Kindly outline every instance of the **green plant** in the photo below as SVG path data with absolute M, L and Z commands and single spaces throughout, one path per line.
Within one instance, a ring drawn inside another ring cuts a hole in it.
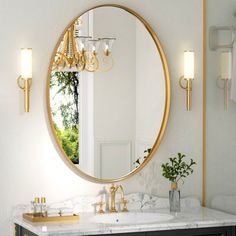
M 194 159 L 190 159 L 190 163 L 188 164 L 183 160 L 186 156 L 184 154 L 178 153 L 178 155 L 177 157 L 169 158 L 170 162 L 164 163 L 161 165 L 163 172 L 163 176 L 172 182 L 176 183 L 177 184 L 179 180 L 182 180 L 188 176 L 193 173 L 193 168 L 191 167 L 197 163 L 192 160 Z

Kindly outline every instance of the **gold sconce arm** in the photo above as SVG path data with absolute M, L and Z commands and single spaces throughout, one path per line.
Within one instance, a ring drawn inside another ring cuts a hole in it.
M 228 108 L 228 86 L 229 82 L 228 84 L 229 80 L 227 79 L 225 79 L 224 82 L 224 109 L 227 110 Z
M 32 84 L 32 80 L 31 78 L 25 79 L 20 76 L 17 79 L 17 83 L 20 88 L 24 91 L 24 110 L 25 112 L 29 112 L 30 95 L 30 89 Z
M 24 91 L 24 110 L 25 112 L 29 112 L 29 106 L 30 94 L 30 90 L 32 82 L 32 48 L 22 48 L 21 51 L 21 73 L 19 77 L 17 79 L 17 83 L 20 88 Z
M 226 111 L 228 108 L 228 91 L 230 87 L 230 81 L 232 77 L 233 63 L 232 55 L 232 51 L 230 50 L 226 50 L 228 51 L 222 51 L 220 55 L 220 75 L 217 79 L 217 85 L 219 88 L 224 90 L 224 110 Z M 221 87 L 219 83 L 220 81 L 222 82 L 223 80 L 223 87 Z
M 219 76 L 217 79 L 216 85 L 217 83 L 217 87 L 223 90 L 224 90 L 224 110 L 227 111 L 228 109 L 229 92 L 229 90 L 231 85 L 230 83 L 230 79 L 221 79 Z M 223 86 L 220 86 L 220 81 L 222 82 L 223 80 Z
M 192 106 L 192 79 L 185 79 L 184 76 L 181 76 L 179 80 L 179 84 L 182 89 L 186 90 L 186 105 L 187 111 L 190 111 Z M 184 79 L 186 81 L 185 86 L 183 83 Z

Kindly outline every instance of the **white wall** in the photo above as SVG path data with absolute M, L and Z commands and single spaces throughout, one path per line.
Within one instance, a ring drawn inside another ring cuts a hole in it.
M 236 194 L 236 190 L 235 186 L 236 182 L 235 174 L 236 170 L 236 158 L 235 160 L 236 147 L 235 143 L 236 137 L 236 127 L 235 123 L 236 119 L 236 103 L 232 101 L 229 101 L 229 106 L 228 111 L 224 111 L 224 92 L 216 86 L 216 78 L 220 75 L 219 66 L 219 51 L 210 51 L 209 47 L 207 47 L 207 193 L 207 204 L 209 205 L 212 198 L 216 195 L 222 195 Z M 209 34 L 209 27 L 213 25 L 220 26 L 227 26 L 236 25 L 236 19 L 233 15 L 233 13 L 236 9 L 236 5 L 235 0 L 228 0 L 224 1 L 220 0 L 207 0 L 207 31 Z
M 94 78 L 94 124 L 95 144 L 97 149 L 95 152 L 95 159 L 97 159 L 96 168 L 100 162 L 102 169 L 98 168 L 105 179 L 113 179 L 125 175 L 130 172 L 132 165 L 132 149 L 135 138 L 135 84 L 136 80 L 135 67 L 136 63 L 135 58 L 136 46 L 136 19 L 128 13 L 117 8 L 97 8 L 94 12 L 94 35 L 96 38 L 101 37 L 112 37 L 116 38 L 113 46 L 111 55 L 114 60 L 114 66 L 108 71 L 102 71 L 95 73 Z M 116 170 L 103 163 L 107 163 L 104 159 L 108 158 L 116 166 Z M 126 165 L 118 160 L 122 153 L 127 159 Z M 104 145 L 107 146 L 109 142 L 109 152 L 105 151 Z M 121 153 L 116 153 L 119 148 Z M 102 49 L 99 55 L 103 54 Z M 104 175 L 105 171 L 108 175 Z
M 160 56 L 158 56 L 156 46 L 150 34 L 148 34 L 146 29 L 141 22 L 137 20 L 136 23 L 136 156 L 135 154 L 136 159 L 145 155 L 143 151 L 153 146 L 155 142 L 157 134 L 160 130 L 164 113 L 165 103 L 165 77 Z
M 202 90 L 202 1 L 196 0 L 144 0 L 108 0 L 72 0 L 68 1 L 64 0 L 53 1 L 43 0 L 39 1 L 25 0 L 20 1 L 6 0 L 0 0 L 0 26 L 1 30 L 0 57 L 1 72 L 0 85 L 1 130 L 0 141 L 1 152 L 0 179 L 0 188 L 1 192 L 0 203 L 0 236 L 10 235 L 11 231 L 10 214 L 13 206 L 20 203 L 28 203 L 35 195 L 46 196 L 49 202 L 61 200 L 75 195 L 96 194 L 102 186 L 98 184 L 89 183 L 74 174 L 62 161 L 56 151 L 49 134 L 45 99 L 47 71 L 54 46 L 63 30 L 72 19 L 86 9 L 97 4 L 108 3 L 118 3 L 129 7 L 141 14 L 153 27 L 159 36 L 168 59 L 172 84 L 172 104 L 168 126 L 163 141 L 153 159 L 140 174 L 133 177 L 123 183 L 126 192 L 139 191 L 168 196 L 169 183 L 161 176 L 159 164 L 178 152 L 183 152 L 195 159 L 198 164 L 195 169 L 195 174 L 188 179 L 182 188 L 182 195 L 201 195 L 201 172 L 202 134 L 201 130 L 202 124 Z M 21 47 L 33 47 L 33 82 L 31 94 L 31 109 L 29 114 L 24 114 L 22 110 L 23 103 L 22 93 L 16 84 L 16 79 L 19 74 L 20 52 Z M 193 101 L 193 112 L 186 112 L 185 105 L 185 93 L 178 87 L 178 78 L 183 72 L 183 51 L 187 49 L 193 49 L 196 53 L 196 78 L 194 82 Z

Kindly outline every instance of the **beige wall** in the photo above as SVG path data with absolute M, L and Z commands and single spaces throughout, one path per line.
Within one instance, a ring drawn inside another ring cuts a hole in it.
M 172 103 L 169 122 L 163 141 L 153 159 L 140 174 L 133 177 L 123 183 L 126 192 L 140 191 L 166 196 L 169 188 L 168 182 L 161 175 L 159 165 L 177 152 L 183 152 L 195 159 L 198 164 L 195 169 L 195 174 L 185 181 L 185 185 L 181 187 L 182 195 L 194 195 L 201 196 L 201 179 L 202 127 L 202 1 L 198 0 L 116 0 L 67 0 L 24 0 L 20 1 L 6 0 L 0 0 L 0 27 L 1 31 L 0 56 L 1 73 L 0 84 L 0 111 L 1 117 L 0 128 L 1 132 L 0 139 L 1 156 L 0 175 L 0 220 L 1 236 L 10 235 L 11 224 L 10 219 L 11 210 L 14 205 L 21 203 L 28 203 L 36 196 L 46 196 L 49 202 L 61 200 L 77 195 L 96 194 L 102 185 L 90 183 L 75 175 L 64 163 L 60 158 L 53 145 L 48 128 L 45 93 L 47 73 L 51 55 L 59 36 L 63 30 L 72 19 L 86 9 L 95 5 L 105 3 L 117 3 L 130 7 L 147 19 L 158 34 L 166 54 L 169 64 L 172 86 Z M 22 94 L 16 84 L 16 79 L 19 74 L 20 52 L 21 47 L 33 47 L 33 82 L 31 94 L 31 109 L 29 114 L 24 114 L 22 110 L 23 101 Z M 186 112 L 185 105 L 185 93 L 178 87 L 178 78 L 183 72 L 183 51 L 187 49 L 193 49 L 196 53 L 196 77 L 194 81 L 193 102 L 193 112 Z

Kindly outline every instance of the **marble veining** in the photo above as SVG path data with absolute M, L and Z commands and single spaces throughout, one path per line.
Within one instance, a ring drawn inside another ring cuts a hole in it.
M 26 212 L 30 207 L 25 205 L 18 206 L 14 209 L 13 222 L 20 225 L 36 234 L 40 236 L 49 236 L 64 235 L 68 236 L 85 235 L 91 235 L 115 233 L 153 231 L 177 229 L 189 229 L 189 228 L 225 226 L 236 225 L 236 216 L 206 208 L 202 208 L 198 199 L 194 198 L 188 198 L 182 199 L 182 205 L 181 212 L 174 215 L 173 219 L 159 222 L 132 224 L 105 224 L 92 222 L 91 219 L 94 215 L 93 211 L 94 211 L 93 203 L 100 199 L 101 196 L 93 197 L 82 197 L 80 196 L 63 202 L 51 204 L 51 207 L 56 208 L 64 207 L 73 208 L 74 212 L 79 212 L 81 218 L 79 222 L 47 223 L 32 223 L 28 222 L 22 218 L 22 212 Z M 140 193 L 136 193 L 134 194 L 130 194 L 126 196 L 129 202 L 128 209 L 133 212 L 154 212 L 162 214 L 169 214 L 168 199 L 156 197 L 157 196 Z
M 236 216 L 231 215 L 217 211 L 205 208 L 200 207 L 195 209 L 186 209 L 174 216 L 174 218 L 170 220 L 162 222 L 158 222 L 141 224 L 125 224 L 121 225 L 109 224 L 101 224 L 91 223 L 90 218 L 95 215 L 92 213 L 80 213 L 81 219 L 79 222 L 69 223 L 30 223 L 24 220 L 21 216 L 17 216 L 13 219 L 14 223 L 18 224 L 40 236 L 48 236 L 65 235 L 69 236 L 84 235 L 90 235 L 103 234 L 129 232 L 157 231 L 161 230 L 184 229 L 223 226 L 236 225 Z M 168 209 L 151 210 L 154 212 L 164 213 L 168 214 Z M 148 212 L 152 212 L 149 209 Z
M 60 202 L 49 204 L 49 208 L 55 209 L 56 208 L 60 210 L 64 208 L 71 209 L 75 214 L 83 212 L 91 212 L 95 213 L 95 206 L 100 200 L 106 203 L 105 209 L 107 209 L 109 204 L 108 201 L 109 200 L 106 191 L 102 191 L 96 196 L 79 196 Z M 169 202 L 168 198 L 159 197 L 155 195 L 151 195 L 143 193 L 131 193 L 124 196 L 128 201 L 127 207 L 130 211 L 137 210 L 158 209 L 163 208 L 169 208 Z M 194 197 L 186 197 L 181 199 L 181 208 L 195 208 L 200 207 L 200 202 L 198 198 Z M 30 212 L 30 205 L 17 205 L 13 210 L 13 216 L 20 215 L 24 212 Z M 116 199 L 117 205 L 117 209 L 120 209 L 120 197 L 118 192 Z

